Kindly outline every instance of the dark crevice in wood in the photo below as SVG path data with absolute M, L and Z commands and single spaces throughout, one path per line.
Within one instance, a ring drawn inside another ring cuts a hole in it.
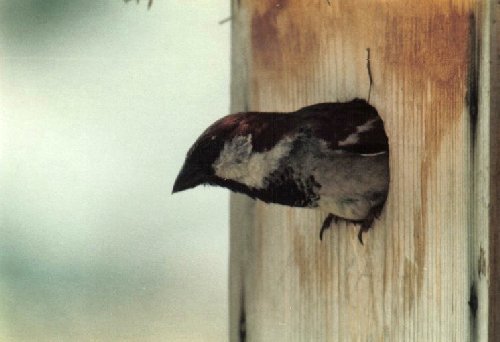
M 478 307 L 479 303 L 478 302 L 477 292 L 475 284 L 473 284 L 470 289 L 470 295 L 468 303 L 469 307 L 470 308 L 472 317 L 474 321 L 474 326 L 476 325 L 475 323 Z
M 239 327 L 239 341 L 241 342 L 245 342 L 246 340 L 246 317 L 245 300 L 244 289 L 242 289 L 241 302 L 240 312 Z
M 472 12 L 469 16 L 469 33 L 468 56 L 467 85 L 465 98 L 465 102 L 469 112 L 470 128 L 470 136 L 471 142 L 470 146 L 471 170 L 471 186 L 470 191 L 473 195 L 476 191 L 476 186 L 474 172 L 477 168 L 477 162 L 475 150 L 477 143 L 478 100 L 478 93 L 479 71 L 478 65 L 479 61 L 479 48 L 475 15 Z M 470 325 L 471 333 L 471 338 L 476 339 L 478 335 L 477 312 L 479 303 L 475 281 L 477 280 L 476 271 L 476 265 L 471 261 L 469 264 L 469 280 L 473 282 L 470 288 L 469 300 L 468 303 L 471 315 Z M 470 207 L 472 213 L 469 219 L 469 226 L 468 228 L 470 236 L 476 236 L 477 231 L 475 231 L 476 215 L 473 202 L 471 200 Z M 469 260 L 477 260 L 477 251 L 474 243 L 472 240 L 469 244 Z

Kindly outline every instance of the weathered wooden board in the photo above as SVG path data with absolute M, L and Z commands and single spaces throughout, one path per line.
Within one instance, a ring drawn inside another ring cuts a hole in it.
M 384 120 L 390 143 L 391 186 L 386 208 L 373 230 L 364 235 L 365 246 L 358 244 L 356 227 L 340 223 L 326 233 L 322 243 L 317 236 L 325 215 L 312 210 L 269 205 L 233 194 L 231 201 L 230 310 L 230 340 L 272 341 L 461 341 L 499 337 L 500 317 L 490 301 L 494 297 L 498 307 L 500 289 L 489 275 L 500 276 L 498 260 L 500 254 L 489 242 L 500 223 L 500 214 L 491 211 L 500 204 L 500 199 L 490 200 L 490 181 L 498 180 L 500 162 L 493 158 L 490 170 L 490 149 L 498 151 L 497 128 L 490 129 L 490 113 L 500 108 L 497 100 L 493 102 L 484 78 L 498 69 L 498 53 L 487 50 L 495 45 L 487 36 L 499 6 L 497 2 L 473 0 L 436 1 L 338 0 L 295 1 L 287 0 L 233 0 L 232 110 L 290 111 L 309 104 L 367 98 L 370 90 L 370 72 L 373 80 L 370 99 Z M 498 197 L 500 186 L 494 186 L 491 194 Z M 498 82 L 496 75 L 487 84 Z M 496 64 L 488 62 L 495 55 Z
M 485 31 L 483 43 L 484 59 L 482 64 L 483 68 L 480 73 L 487 82 L 479 82 L 482 87 L 480 102 L 485 113 L 490 113 L 490 121 L 485 126 L 484 130 L 489 131 L 490 135 L 485 143 L 490 143 L 489 150 L 485 148 L 490 154 L 491 166 L 489 170 L 489 174 L 485 175 L 489 179 L 491 192 L 483 215 L 488 215 L 489 223 L 480 236 L 488 236 L 489 248 L 489 253 L 480 253 L 485 257 L 479 259 L 478 268 L 478 275 L 483 277 L 482 285 L 484 290 L 480 294 L 484 296 L 483 302 L 489 304 L 484 310 L 484 315 L 488 314 L 489 321 L 488 330 L 489 341 L 500 341 L 500 1 L 490 1 L 491 7 L 485 12 L 486 17 L 484 31 L 491 30 L 491 34 Z

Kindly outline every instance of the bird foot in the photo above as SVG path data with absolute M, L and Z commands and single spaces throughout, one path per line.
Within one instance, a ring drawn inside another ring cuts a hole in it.
M 338 220 L 338 217 L 330 213 L 325 219 L 320 230 L 320 236 L 319 234 L 320 240 L 321 242 L 322 240 L 322 239 L 324 231 L 328 229 L 333 221 L 335 221 L 335 224 Z
M 374 220 L 375 218 L 374 216 L 370 216 L 370 217 L 360 222 L 360 229 L 358 235 L 358 239 L 361 245 L 364 245 L 362 237 L 363 233 L 367 232 L 373 225 Z
M 360 225 L 360 229 L 358 235 L 358 239 L 361 245 L 364 245 L 362 237 L 363 233 L 368 232 L 373 225 L 373 224 L 375 217 L 376 216 L 372 215 L 370 217 L 362 221 L 353 221 Z M 330 213 L 325 219 L 323 222 L 322 227 L 321 226 L 319 237 L 320 237 L 320 241 L 322 241 L 323 235 L 326 230 L 331 226 L 332 222 L 333 222 L 337 223 L 341 218 Z

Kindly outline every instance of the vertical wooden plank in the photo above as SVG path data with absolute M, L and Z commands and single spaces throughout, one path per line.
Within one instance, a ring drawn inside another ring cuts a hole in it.
M 244 341 L 246 332 L 245 293 L 245 281 L 248 233 L 253 230 L 254 210 L 255 202 L 247 197 L 237 194 L 231 194 L 230 201 L 230 235 L 229 292 L 229 341 Z M 241 4 L 241 0 L 232 0 L 231 7 L 231 112 L 248 111 L 248 96 L 249 92 L 248 71 L 250 62 L 249 57 L 249 34 L 250 30 L 248 9 Z
M 290 111 L 308 104 L 366 98 L 369 90 L 367 48 L 374 82 L 370 100 L 384 119 L 391 147 L 391 187 L 388 201 L 381 219 L 365 238 L 365 246 L 358 245 L 355 227 L 341 223 L 326 233 L 323 243 L 318 240 L 318 230 L 325 215 L 312 210 L 288 208 L 251 201 L 239 196 L 231 196 L 231 264 L 230 268 L 231 340 L 247 339 L 251 341 L 283 340 L 292 341 L 393 340 L 448 341 L 492 338 L 494 319 L 495 310 L 488 306 L 489 297 L 500 294 L 500 289 L 494 279 L 498 264 L 490 263 L 486 272 L 480 261 L 497 260 L 492 240 L 496 217 L 492 215 L 488 226 L 489 207 L 481 199 L 489 183 L 478 170 L 489 163 L 489 146 L 480 141 L 488 127 L 489 106 L 480 105 L 489 98 L 482 78 L 476 75 L 490 76 L 490 71 L 484 69 L 484 30 L 490 23 L 483 20 L 493 2 L 468 0 L 440 1 L 381 0 L 293 2 L 289 0 L 233 0 L 233 55 L 232 110 Z M 478 310 L 472 313 L 471 286 L 478 296 Z M 492 102 L 490 107 L 498 109 L 498 102 Z M 493 151 L 499 140 L 492 140 Z M 246 335 L 240 329 L 244 324 Z
M 471 278 L 471 283 L 469 304 L 472 311 L 471 337 L 475 341 L 489 341 L 489 293 L 488 283 L 490 278 L 487 266 L 489 261 L 490 213 L 490 194 L 491 155 L 490 146 L 493 133 L 491 127 L 493 123 L 490 110 L 489 95 L 490 85 L 491 35 L 490 31 L 491 21 L 491 1 L 483 1 L 478 8 L 480 21 L 475 25 L 479 32 L 476 34 L 477 50 L 473 56 L 472 66 L 476 71 L 472 78 L 477 87 L 477 119 L 472 132 L 473 148 L 473 186 L 474 196 L 472 208 L 473 212 L 473 219 L 470 232 L 470 241 L 469 246 L 470 252 L 469 271 Z
M 487 1 L 486 10 L 485 30 L 491 28 L 491 32 L 487 32 L 489 40 L 484 42 L 485 68 L 481 74 L 489 82 L 484 85 L 483 94 L 484 112 L 491 115 L 490 131 L 489 149 L 491 161 L 491 167 L 489 178 L 491 192 L 489 198 L 489 228 L 488 235 L 489 241 L 488 252 L 482 253 L 483 258 L 478 258 L 478 277 L 482 276 L 484 285 L 487 290 L 482 296 L 488 296 L 487 304 L 489 304 L 485 311 L 489 318 L 488 341 L 500 341 L 500 224 L 500 1 Z

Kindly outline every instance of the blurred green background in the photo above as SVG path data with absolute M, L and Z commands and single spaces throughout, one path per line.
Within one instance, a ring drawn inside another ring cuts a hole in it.
M 0 341 L 226 341 L 227 317 L 228 193 L 221 189 L 201 188 L 171 196 L 172 185 L 188 148 L 206 126 L 229 111 L 229 24 L 219 25 L 218 21 L 229 16 L 229 0 L 155 0 L 149 12 L 146 1 L 125 3 L 119 0 L 0 0 Z

